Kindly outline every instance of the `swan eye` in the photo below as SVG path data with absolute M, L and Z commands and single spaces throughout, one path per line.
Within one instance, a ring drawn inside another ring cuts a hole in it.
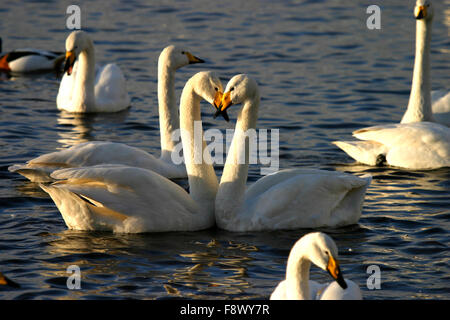
M 230 92 L 233 91 L 234 91 L 234 87 L 232 87 L 231 89 L 230 87 Z
M 183 54 L 183 55 L 187 53 L 184 51 L 182 51 L 181 54 Z
M 214 91 L 218 91 L 218 87 L 213 88 L 216 90 Z

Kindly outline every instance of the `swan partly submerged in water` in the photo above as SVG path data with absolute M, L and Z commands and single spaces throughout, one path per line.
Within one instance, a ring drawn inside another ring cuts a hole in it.
M 271 300 L 355 300 L 362 300 L 362 295 L 358 285 L 354 282 L 350 280 L 344 280 L 337 260 L 338 254 L 337 246 L 329 236 L 321 232 L 317 232 L 307 234 L 297 241 L 291 250 L 288 258 L 286 270 L 286 278 L 277 285 L 270 297 Z M 309 278 L 310 269 L 311 263 L 328 272 L 335 281 L 329 284 L 321 284 Z
M 248 131 L 256 129 L 256 124 L 260 99 L 258 87 L 255 81 L 246 75 L 242 74 L 233 77 L 228 83 L 221 103 L 215 115 L 222 114 L 227 119 L 226 111 L 231 105 L 243 103 L 238 115 L 234 136 L 227 157 L 216 198 L 215 210 L 216 222 L 220 228 L 232 231 L 253 231 L 302 228 L 333 227 L 357 223 L 360 217 L 366 190 L 370 183 L 372 177 L 368 176 L 362 178 L 345 173 L 313 169 L 292 169 L 282 170 L 264 177 L 253 183 L 247 190 L 246 185 L 249 163 L 241 160 L 249 158 L 249 144 L 246 138 Z
M 120 143 L 101 141 L 85 142 L 63 150 L 42 155 L 23 164 L 18 164 L 8 167 L 10 171 L 19 173 L 34 182 L 48 182 L 53 180 L 49 175 L 53 171 L 61 168 L 91 166 L 102 164 L 118 164 L 149 169 L 170 179 L 187 177 L 184 163 L 176 164 L 172 161 L 172 152 L 177 148 L 172 136 L 179 128 L 179 117 L 175 94 L 175 71 L 186 65 L 205 62 L 203 60 L 193 55 L 188 50 L 173 45 L 169 45 L 161 51 L 158 62 L 158 93 L 159 115 L 161 142 L 161 154 L 159 158 L 143 150 Z
M 66 60 L 64 68 L 64 74 L 60 84 L 56 102 L 58 110 L 64 110 L 69 112 L 78 113 L 117 112 L 126 109 L 130 106 L 130 100 L 126 86 L 126 81 L 119 67 L 115 64 L 111 63 L 101 67 L 95 64 L 95 58 L 94 45 L 90 36 L 85 32 L 80 30 L 71 32 L 66 40 Z
M 101 165 L 89 167 L 63 169 L 52 172 L 51 177 L 57 181 L 48 185 L 40 184 L 41 188 L 49 194 L 58 208 L 68 228 L 78 230 L 100 230 L 130 233 L 176 231 L 196 231 L 214 226 L 214 204 L 218 183 L 208 152 L 204 152 L 207 146 L 204 140 L 200 145 L 202 154 L 207 158 L 199 164 L 193 161 L 196 150 L 194 139 L 194 121 L 201 121 L 200 102 L 204 99 L 213 104 L 220 100 L 222 92 L 221 82 L 215 74 L 210 72 L 199 72 L 187 81 L 182 93 L 180 105 L 181 135 L 189 183 L 190 193 L 172 181 L 150 170 L 122 165 Z

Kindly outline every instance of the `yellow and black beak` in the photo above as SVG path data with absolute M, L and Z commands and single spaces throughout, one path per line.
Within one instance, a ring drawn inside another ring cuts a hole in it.
M 328 272 L 332 277 L 343 289 L 347 289 L 347 285 L 344 279 L 340 270 L 338 262 L 330 255 L 327 267 Z
M 215 102 L 216 111 L 214 115 L 214 120 L 217 116 L 221 115 L 228 122 L 229 122 L 229 118 L 226 111 L 228 107 L 232 105 L 231 97 L 231 93 L 230 91 L 223 94 L 221 94 L 221 99 L 220 104 L 216 104 L 216 99 Z M 216 96 L 217 98 L 217 93 Z
M 67 72 L 68 75 L 71 75 L 76 56 L 75 55 L 74 51 L 67 51 L 66 54 L 64 67 L 63 72 Z
M 189 63 L 190 64 L 202 63 L 206 62 L 204 60 L 197 57 L 193 55 L 189 52 L 184 52 L 187 57 L 188 57 Z
M 423 19 L 427 17 L 427 7 L 425 6 L 416 6 L 414 10 L 414 15 L 417 20 Z

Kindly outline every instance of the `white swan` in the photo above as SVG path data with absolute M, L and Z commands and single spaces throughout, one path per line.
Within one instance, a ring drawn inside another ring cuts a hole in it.
M 333 143 L 358 162 L 371 166 L 387 164 L 391 166 L 415 170 L 427 170 L 450 166 L 450 128 L 433 121 L 437 115 L 432 113 L 429 77 L 429 49 L 431 21 L 433 9 L 429 0 L 416 0 L 415 15 L 417 19 L 417 32 L 416 59 L 414 68 L 413 83 L 408 108 L 400 124 L 380 125 L 362 129 L 353 132 L 353 136 L 363 141 L 334 141 Z M 438 116 L 445 119 L 445 111 Z M 445 103 L 444 97 L 441 103 Z
M 55 70 L 59 67 L 64 60 L 64 53 L 60 52 L 49 51 L 27 48 L 22 49 L 18 49 L 5 53 L 0 56 L 0 71 L 19 73 L 28 73 L 44 71 Z M 2 51 L 2 40 L 0 37 L 0 54 Z
M 169 45 L 161 51 L 158 62 L 158 95 L 161 144 L 161 156 L 158 158 L 140 149 L 120 143 L 93 141 L 79 144 L 63 150 L 45 154 L 29 161 L 25 164 L 16 164 L 9 167 L 9 171 L 19 173 L 34 182 L 48 182 L 52 181 L 49 174 L 55 170 L 62 168 L 91 166 L 101 164 L 118 164 L 149 169 L 170 179 L 187 177 L 184 163 L 178 164 L 173 163 L 171 156 L 176 147 L 175 141 L 172 140 L 172 135 L 179 127 L 178 108 L 175 99 L 175 74 L 176 70 L 189 64 L 200 63 L 205 61 L 193 55 L 187 50 L 173 45 Z
M 450 128 L 436 123 L 428 122 L 415 122 L 417 123 L 381 125 L 362 129 L 353 132 L 354 137 L 364 141 L 335 141 L 333 143 L 343 150 L 350 156 L 357 161 L 366 165 L 375 166 L 383 165 L 385 162 L 391 166 L 408 169 L 417 170 L 429 170 L 450 166 Z
M 406 111 L 400 123 L 409 123 L 423 121 L 437 122 L 445 125 L 450 126 L 450 93 L 441 91 L 431 92 L 430 61 L 430 52 L 432 24 L 434 14 L 434 10 L 430 0 L 417 0 L 414 11 L 414 15 L 416 19 L 416 44 L 415 59 L 412 83 L 409 101 Z
M 218 182 L 209 158 L 199 164 L 188 160 L 195 158 L 193 153 L 206 150 L 206 142 L 194 145 L 194 121 L 201 121 L 200 103 L 203 98 L 212 104 L 220 100 L 222 86 L 217 76 L 210 72 L 200 72 L 187 81 L 182 93 L 180 105 L 181 135 L 189 182 L 190 193 L 168 179 L 152 171 L 135 167 L 111 165 L 101 165 L 92 167 L 63 169 L 54 172 L 50 175 L 58 181 L 48 185 L 39 185 L 50 195 L 61 213 L 68 228 L 79 230 L 103 230 L 132 233 L 143 232 L 181 231 L 193 231 L 208 228 L 214 225 L 214 203 Z
M 66 38 L 66 60 L 64 68 L 64 75 L 61 81 L 56 101 L 58 109 L 76 113 L 111 112 L 117 112 L 125 109 L 130 106 L 130 99 L 127 91 L 125 79 L 119 67 L 115 64 L 110 64 L 100 67 L 96 65 L 95 60 L 94 46 L 93 42 L 87 33 L 83 31 L 74 31 Z
M 279 283 L 269 298 L 272 300 L 355 300 L 361 300 L 362 296 L 361 292 L 357 284 L 350 280 L 344 280 L 337 260 L 338 250 L 333 240 L 327 235 L 321 232 L 317 232 L 307 234 L 297 241 L 291 250 L 288 258 L 286 270 L 286 279 Z M 329 284 L 321 284 L 315 281 L 309 279 L 309 275 L 311 263 L 328 272 L 336 282 Z
M 254 183 L 246 191 L 246 184 L 248 172 L 248 162 L 241 159 L 248 159 L 249 145 L 245 142 L 245 135 L 251 130 L 255 129 L 260 99 L 257 83 L 246 75 L 237 75 L 231 79 L 227 85 L 218 113 L 225 113 L 228 107 L 233 104 L 243 103 L 243 105 L 238 115 L 234 136 L 227 157 L 216 198 L 215 215 L 217 224 L 220 228 L 232 231 L 250 231 L 322 227 L 326 226 L 333 227 L 357 223 L 360 218 L 365 192 L 371 180 L 370 176 L 362 178 L 344 173 L 311 169 L 294 169 L 282 170 L 262 178 Z

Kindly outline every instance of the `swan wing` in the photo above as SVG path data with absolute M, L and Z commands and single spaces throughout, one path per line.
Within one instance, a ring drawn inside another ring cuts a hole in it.
M 40 185 L 42 189 L 48 193 L 54 201 L 69 228 L 80 230 L 106 230 L 131 233 L 144 232 L 179 231 L 187 231 L 203 229 L 212 226 L 214 222 L 213 218 L 202 214 L 198 206 L 182 188 L 169 180 L 149 170 L 125 166 L 111 165 L 101 165 L 92 167 L 63 169 L 52 172 L 51 177 L 57 181 L 49 185 Z
M 95 112 L 115 112 L 123 110 L 130 106 L 130 99 L 127 90 L 125 78 L 121 70 L 117 65 L 112 63 L 99 68 L 96 72 L 95 86 L 96 108 Z
M 318 299 L 323 300 L 361 300 L 363 299 L 361 291 L 358 285 L 354 282 L 350 280 L 344 280 L 347 284 L 347 288 L 343 289 L 338 283 L 334 281 L 324 288 L 322 292 L 319 295 Z
M 286 281 L 284 280 L 280 282 L 272 293 L 270 297 L 270 300 L 286 300 Z
M 387 148 L 382 144 L 375 141 L 335 141 L 332 143 L 341 149 L 358 162 L 368 165 L 373 166 L 377 165 L 379 163 L 380 155 L 385 155 L 387 152 Z
M 51 172 L 58 169 L 70 167 L 79 167 L 92 166 L 102 164 L 118 164 L 141 168 L 149 169 L 167 178 L 182 178 L 186 176 L 185 166 L 182 164 L 178 166 L 164 161 L 143 150 L 120 143 L 96 141 L 79 144 L 66 149 L 42 155 L 36 158 L 31 160 L 26 164 L 17 164 L 7 168 L 12 172 L 16 172 L 23 175 L 33 182 L 43 182 L 54 181 L 49 176 Z
M 437 91 L 432 91 L 431 95 L 432 103 L 432 111 L 435 121 L 446 126 L 450 126 L 450 92 L 443 90 L 435 90 Z
M 270 297 L 270 300 L 287 300 L 286 283 L 286 280 L 282 280 L 277 286 L 273 292 Z M 313 280 L 309 280 L 309 284 L 310 296 L 312 300 L 320 299 L 320 295 L 322 292 L 322 290 L 328 285 L 319 283 Z
M 357 223 L 360 218 L 365 192 L 371 180 L 370 175 L 362 178 L 345 173 L 312 169 L 291 169 L 280 171 L 262 178 L 249 188 L 245 195 L 245 201 L 237 218 L 241 221 L 228 221 L 228 227 L 242 231 L 247 230 L 294 229 L 298 228 L 331 227 Z

